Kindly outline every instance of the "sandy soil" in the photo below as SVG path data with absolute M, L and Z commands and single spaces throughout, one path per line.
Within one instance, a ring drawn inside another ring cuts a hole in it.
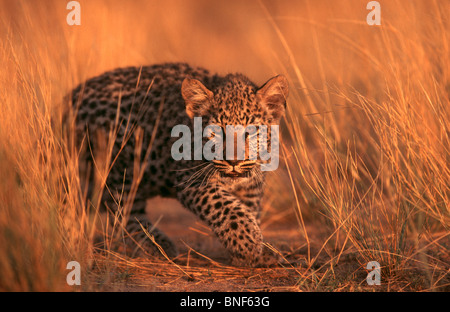
M 106 274 L 110 277 L 105 280 L 104 273 L 100 274 L 98 283 L 103 290 L 109 291 L 294 291 L 315 289 L 320 278 L 327 277 L 328 271 L 325 267 L 329 258 L 326 250 L 322 250 L 311 268 L 307 265 L 308 248 L 295 218 L 294 214 L 282 214 L 263 217 L 261 226 L 265 240 L 281 252 L 284 258 L 288 261 L 278 267 L 268 268 L 239 268 L 231 266 L 229 257 L 226 252 L 210 229 L 194 215 L 185 209 L 175 200 L 163 198 L 155 198 L 148 202 L 147 211 L 152 221 L 170 237 L 177 245 L 181 254 L 172 263 L 164 259 L 160 260 L 139 258 L 128 260 Z M 323 241 L 320 227 L 307 227 L 311 250 L 311 258 L 318 254 Z M 358 285 L 364 278 L 364 273 L 360 270 L 358 262 L 354 261 L 352 265 L 344 271 L 352 274 Z
M 382 272 L 382 285 L 374 287 L 367 284 L 366 279 L 368 272 L 358 253 L 346 244 L 345 250 L 333 249 L 333 239 L 325 244 L 330 235 L 325 225 L 308 222 L 306 228 L 309 240 L 309 257 L 312 261 L 308 262 L 308 245 L 293 213 L 268 213 L 262 218 L 261 225 L 265 241 L 275 247 L 283 256 L 283 263 L 276 267 L 266 268 L 242 268 L 232 266 L 226 252 L 210 229 L 175 200 L 156 197 L 148 202 L 147 208 L 150 219 L 177 244 L 180 254 L 176 259 L 155 259 L 155 257 L 127 258 L 120 254 L 113 254 L 106 258 L 98 257 L 95 261 L 97 265 L 92 271 L 94 290 L 109 291 L 193 291 L 202 292 L 225 291 L 407 291 L 427 290 L 429 284 L 425 273 L 412 267 L 388 277 L 386 272 Z M 437 251 L 435 257 L 449 262 L 448 256 L 441 251 Z

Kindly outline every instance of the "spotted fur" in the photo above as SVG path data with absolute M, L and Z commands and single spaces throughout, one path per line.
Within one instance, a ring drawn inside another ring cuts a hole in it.
M 167 236 L 152 225 L 145 214 L 145 199 L 158 195 L 177 198 L 181 204 L 207 223 L 230 254 L 235 265 L 259 266 L 268 264 L 259 223 L 260 208 L 264 182 L 264 174 L 259 167 L 259 161 L 238 161 L 174 160 L 171 155 L 171 147 L 176 138 L 170 137 L 173 126 L 180 124 L 188 125 L 192 131 L 193 117 L 202 117 L 204 125 L 215 124 L 224 128 L 228 125 L 277 125 L 284 112 L 288 88 L 286 79 L 282 76 L 276 76 L 259 88 L 246 77 L 240 74 L 222 76 L 210 73 L 206 70 L 179 63 L 169 63 L 138 68 L 134 67 L 116 69 L 89 80 L 72 91 L 72 102 L 76 111 L 78 142 L 96 146 L 96 132 L 100 130 L 108 133 L 115 128 L 117 136 L 112 151 L 112 157 L 115 161 L 106 181 L 109 191 L 103 194 L 103 203 L 113 210 L 117 210 L 117 200 L 122 194 L 126 197 L 131 188 L 136 157 L 147 165 L 138 188 L 126 230 L 151 251 L 153 245 L 142 232 L 139 223 L 146 227 L 170 256 L 177 255 L 175 246 Z M 142 139 L 140 154 L 136 152 L 137 137 Z M 141 135 L 137 136 L 137 129 L 142 129 Z M 146 150 L 152 139 L 151 150 Z

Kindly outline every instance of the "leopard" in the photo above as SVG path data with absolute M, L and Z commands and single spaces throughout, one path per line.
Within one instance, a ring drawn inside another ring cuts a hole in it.
M 101 195 L 101 203 L 113 212 L 120 208 L 119 198 L 123 201 L 133 193 L 133 201 L 129 217 L 124 229 L 133 239 L 150 252 L 158 244 L 170 258 L 179 255 L 176 245 L 166 234 L 151 222 L 146 213 L 146 203 L 148 199 L 157 196 L 175 198 L 186 208 L 209 226 L 229 255 L 232 265 L 256 267 L 265 266 L 276 262 L 277 257 L 264 242 L 260 225 L 262 200 L 267 172 L 260 169 L 264 161 L 260 159 L 250 159 L 246 156 L 242 159 L 185 159 L 175 160 L 172 154 L 174 142 L 180 137 L 173 136 L 172 129 L 178 125 L 185 125 L 194 133 L 194 119 L 200 117 L 202 126 L 216 125 L 225 131 L 227 125 L 278 125 L 285 113 L 289 88 L 287 78 L 283 75 L 274 76 L 259 86 L 242 73 L 233 73 L 222 75 L 185 63 L 162 63 L 153 65 L 116 68 L 89 79 L 75 87 L 69 94 L 75 122 L 75 129 L 78 145 L 89 145 L 90 149 L 96 149 L 97 132 L 114 133 L 111 154 L 113 161 L 106 180 L 107 189 Z M 135 161 L 144 165 L 138 186 L 133 188 L 133 181 L 136 177 Z M 94 162 L 92 152 L 85 152 L 84 162 Z M 203 144 L 212 139 L 213 134 L 201 138 Z M 149 238 L 149 234 L 154 238 L 153 243 Z

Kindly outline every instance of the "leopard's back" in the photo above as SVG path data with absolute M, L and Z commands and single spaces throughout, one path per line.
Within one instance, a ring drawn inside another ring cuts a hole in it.
M 206 69 L 192 67 L 183 63 L 167 63 L 151 66 L 119 68 L 90 79 L 73 90 L 72 95 L 72 102 L 76 113 L 78 138 L 79 143 L 90 144 L 87 150 L 91 150 L 99 145 L 99 132 L 102 139 L 109 136 L 111 129 L 114 133 L 115 144 L 112 152 L 111 159 L 117 158 L 108 177 L 107 184 L 122 187 L 126 192 L 133 181 L 133 169 L 136 153 L 136 135 L 141 128 L 143 136 L 140 151 L 141 158 L 139 162 L 143 162 L 154 130 L 154 139 L 148 157 L 148 167 L 142 180 L 143 187 L 147 188 L 147 193 L 149 197 L 154 195 L 175 196 L 175 185 L 176 164 L 171 156 L 171 144 L 174 139 L 170 136 L 171 130 L 175 125 L 189 123 L 181 93 L 181 84 L 186 77 L 192 77 L 210 84 L 214 78 Z M 85 161 L 92 161 L 92 155 L 87 151 Z M 155 131 L 155 125 L 159 126 Z

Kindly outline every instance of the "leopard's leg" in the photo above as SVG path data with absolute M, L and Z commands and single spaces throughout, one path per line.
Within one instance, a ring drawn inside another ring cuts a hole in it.
M 122 229 L 126 229 L 120 235 L 128 248 L 132 251 L 131 256 L 135 256 L 137 255 L 144 256 L 148 254 L 156 256 L 162 256 L 161 252 L 154 242 L 148 237 L 147 233 L 153 237 L 155 241 L 164 251 L 170 258 L 176 257 L 178 253 L 176 246 L 166 234 L 152 224 L 147 215 L 145 210 L 146 206 L 146 199 L 138 194 L 133 203 L 124 227 L 119 226 L 122 221 L 123 216 L 126 215 L 125 210 L 118 207 L 117 200 L 113 200 L 111 196 L 107 196 L 108 200 L 104 203 L 114 212 L 117 217 L 109 218 L 118 232 Z M 121 213 L 116 212 L 121 209 Z
M 233 265 L 242 266 L 263 266 L 272 265 L 276 261 L 275 257 L 266 257 L 267 251 L 263 244 L 263 237 L 259 227 L 255 212 L 248 206 L 230 192 L 220 188 L 213 184 L 201 185 L 195 184 L 185 188 L 179 192 L 179 199 L 182 204 L 195 214 L 202 220 L 206 222 L 217 236 L 223 245 L 229 252 L 232 258 Z
M 154 226 L 148 218 L 145 210 L 146 206 L 147 191 L 143 182 L 138 186 L 132 203 L 127 204 L 127 198 L 131 192 L 133 186 L 134 178 L 133 170 L 127 166 L 130 160 L 137 156 L 134 149 L 136 136 L 131 136 L 126 145 L 122 147 L 123 128 L 121 128 L 117 138 L 117 142 L 114 146 L 111 158 L 115 159 L 115 163 L 108 175 L 105 189 L 102 194 L 102 203 L 110 209 L 107 210 L 115 216 L 108 218 L 113 226 L 115 233 L 119 234 L 120 239 L 119 243 L 125 243 L 127 248 L 132 250 L 132 256 L 149 254 L 154 255 L 161 256 L 161 253 L 156 245 L 151 240 L 145 232 L 143 228 L 147 231 L 149 235 L 153 236 L 157 244 L 162 247 L 166 254 L 170 257 L 176 257 L 178 254 L 176 246 L 161 230 Z M 106 146 L 105 132 L 101 130 L 97 132 L 96 142 L 102 144 L 94 149 L 96 150 L 106 150 Z M 147 171 L 143 178 L 144 181 L 149 180 Z M 145 141 L 144 146 L 149 145 Z
M 138 246 L 135 249 L 139 254 L 142 249 L 149 254 L 161 256 L 161 253 L 157 246 L 151 240 L 148 236 L 147 233 L 153 237 L 155 241 L 164 251 L 170 258 L 176 257 L 178 253 L 176 246 L 168 236 L 158 228 L 154 226 L 148 218 L 145 212 L 145 201 L 135 201 L 126 226 L 126 230 L 132 241 Z

